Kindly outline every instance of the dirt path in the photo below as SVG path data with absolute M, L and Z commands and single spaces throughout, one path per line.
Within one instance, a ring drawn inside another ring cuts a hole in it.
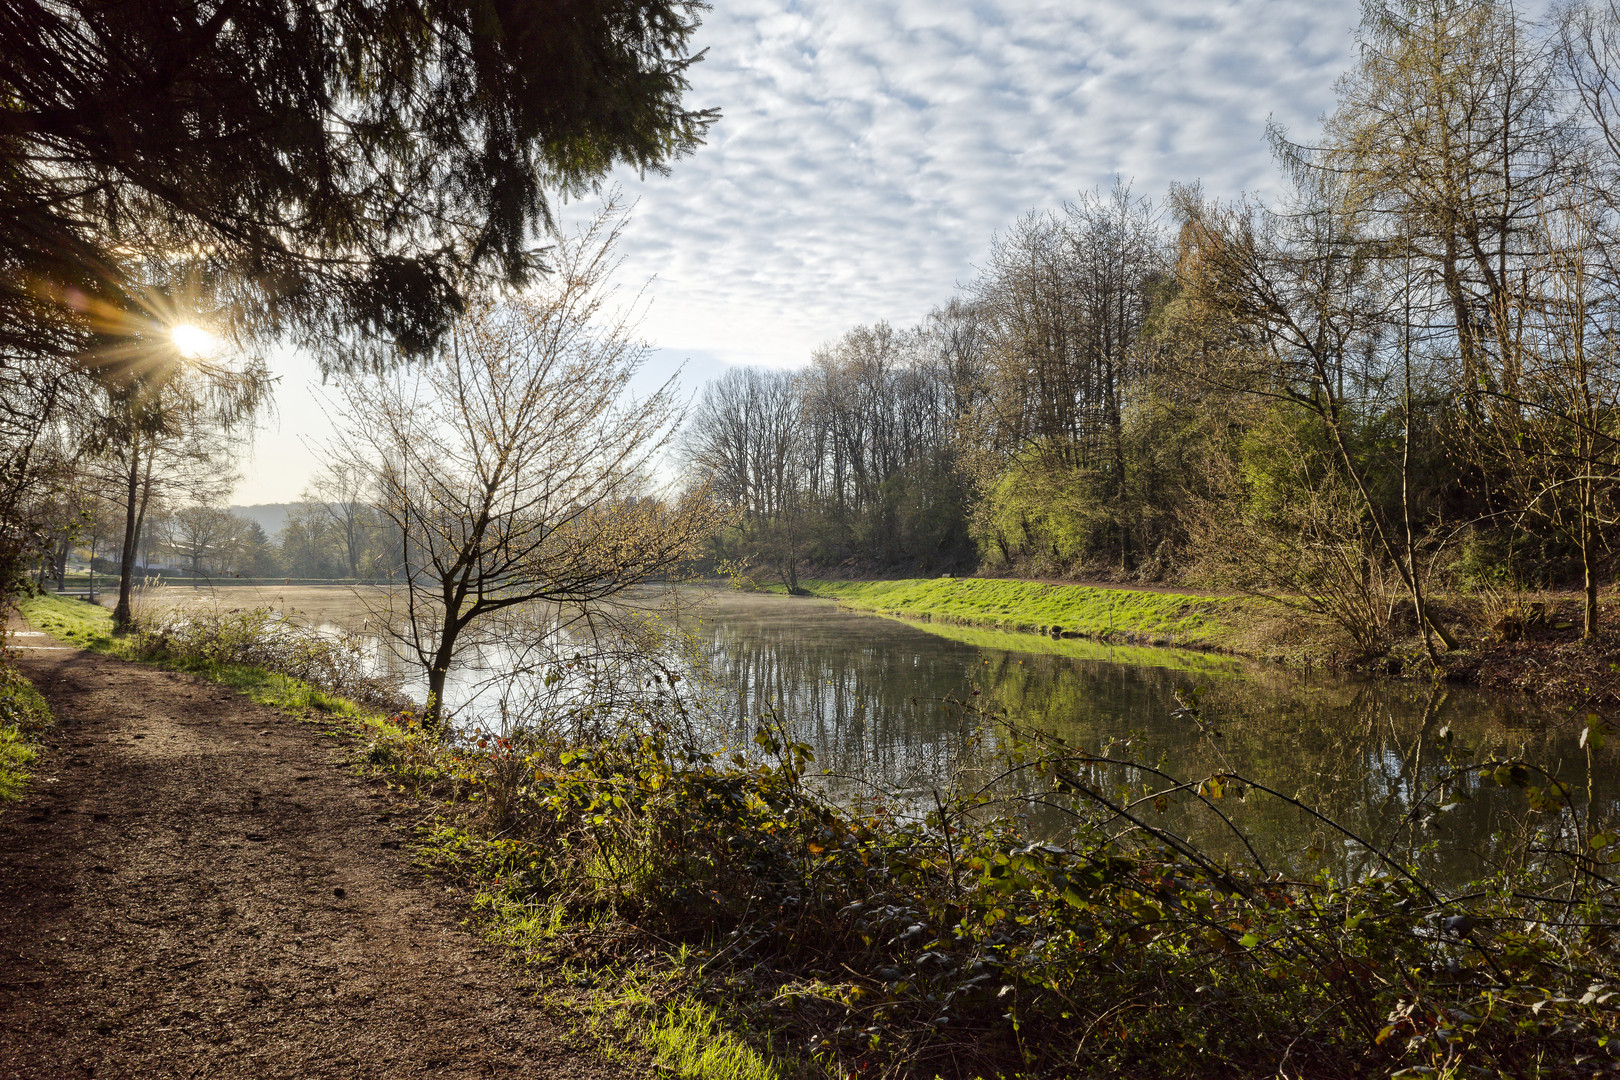
M 404 848 L 414 811 L 352 776 L 338 738 L 197 679 L 75 651 L 36 649 L 19 661 L 60 717 L 25 800 L 0 813 L 0 1078 L 143 1077 L 359 1078 L 521 1076 L 565 1080 L 625 1076 L 623 1061 L 609 1068 L 567 1035 L 564 1023 L 531 1001 L 505 957 L 456 926 L 462 913 L 444 892 L 411 869 Z

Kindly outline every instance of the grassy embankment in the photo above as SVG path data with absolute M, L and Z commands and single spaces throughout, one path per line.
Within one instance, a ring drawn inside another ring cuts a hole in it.
M 36 756 L 34 745 L 43 731 L 53 722 L 52 714 L 45 700 L 25 677 L 8 665 L 0 661 L 0 804 L 18 799 L 26 787 L 29 776 L 29 768 Z
M 356 768 L 428 798 L 437 798 L 447 813 L 424 834 L 417 862 L 427 870 L 451 876 L 472 887 L 469 901 L 483 931 L 515 949 L 525 961 L 552 955 L 559 925 L 552 919 L 538 924 L 533 906 L 514 904 L 498 867 L 488 874 L 488 844 L 457 821 L 456 808 L 479 802 L 475 776 L 467 772 L 462 750 L 434 746 L 404 717 L 361 704 L 333 691 L 257 664 L 234 662 L 218 648 L 200 650 L 181 641 L 158 646 L 137 636 L 114 636 L 109 610 L 83 601 L 42 595 L 21 602 L 23 617 L 64 642 L 105 655 L 189 673 L 241 692 L 255 701 L 299 718 L 324 724 L 365 742 Z M 748 1039 L 733 1033 L 723 1012 L 684 991 L 684 980 L 670 971 L 632 962 L 585 969 L 567 960 L 555 969 L 529 963 L 528 970 L 542 993 L 578 1016 L 580 1028 L 607 1058 L 651 1059 L 660 1074 L 690 1080 L 780 1080 L 786 1070 Z M 8 779 L 6 729 L 0 725 L 0 785 Z M 24 680 L 28 700 L 45 710 L 45 702 Z M 0 724 L 5 716 L 8 687 L 0 685 Z M 33 757 L 22 743 L 22 764 Z
M 832 599 L 851 608 L 928 622 L 1126 644 L 1245 653 L 1243 637 L 1255 622 L 1261 602 L 1252 599 L 977 578 L 936 578 L 869 581 L 800 580 L 801 587 L 814 596 Z

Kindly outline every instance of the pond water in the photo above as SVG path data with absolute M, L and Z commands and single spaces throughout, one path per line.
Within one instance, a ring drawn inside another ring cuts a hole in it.
M 1236 772 L 1298 800 L 1371 843 L 1446 878 L 1466 878 L 1506 850 L 1532 817 L 1521 791 L 1473 780 L 1436 799 L 1432 787 L 1449 767 L 1447 752 L 1466 745 L 1475 757 L 1524 756 L 1586 794 L 1588 785 L 1578 723 L 1566 711 L 1528 698 L 1401 680 L 1367 681 L 1315 676 L 1213 655 L 916 624 L 845 611 L 823 600 L 682 589 L 683 617 L 712 666 L 713 718 L 732 742 L 746 743 L 761 715 L 776 715 L 812 748 L 842 798 L 868 794 L 926 803 L 935 786 L 990 775 L 989 750 L 1002 741 L 1008 723 L 1051 733 L 1095 754 L 1153 764 L 1181 779 Z M 1306 874 L 1324 860 L 1349 873 L 1373 869 L 1376 861 L 1359 844 L 1284 801 L 1255 793 L 1219 803 L 1270 869 Z M 361 629 L 365 608 L 348 590 L 305 588 L 274 590 L 221 589 L 213 602 L 240 605 L 268 603 L 318 623 Z M 1236 860 L 1247 853 L 1232 831 L 1195 801 L 1183 800 L 1146 816 Z M 1112 793 L 1140 795 L 1141 774 L 1122 766 L 1096 766 L 1090 778 Z M 1612 769 L 1600 768 L 1590 787 L 1592 812 L 1606 818 L 1617 796 Z M 188 590 L 174 590 L 166 602 L 189 601 Z M 473 672 L 451 693 L 468 693 Z

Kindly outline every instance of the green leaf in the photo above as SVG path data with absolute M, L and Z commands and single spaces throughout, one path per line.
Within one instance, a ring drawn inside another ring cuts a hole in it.
M 1589 749 L 1595 751 L 1602 749 L 1605 739 L 1606 732 L 1602 719 L 1594 714 L 1587 716 L 1586 726 L 1580 735 L 1579 745 L 1584 749 Z

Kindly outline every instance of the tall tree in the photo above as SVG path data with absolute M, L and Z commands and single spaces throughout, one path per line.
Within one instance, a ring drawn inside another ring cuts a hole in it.
M 121 363 L 102 372 L 106 406 L 99 432 L 91 445 L 112 466 L 124 515 L 119 592 L 113 615 L 115 627 L 123 631 L 131 625 L 134 573 L 145 520 L 156 493 L 167 492 L 173 502 L 200 501 L 221 495 L 239 428 L 250 422 L 265 402 L 271 383 L 262 360 L 178 355 L 171 342 L 166 348 L 148 347 L 136 340 Z
M 798 592 L 797 565 L 804 554 L 803 507 L 805 476 L 802 412 L 798 377 L 792 372 L 737 367 L 707 385 L 685 429 L 682 452 L 696 475 L 706 482 L 714 496 L 733 511 L 749 559 L 763 560 L 775 569 L 790 592 Z
M 187 565 L 195 580 L 210 574 L 224 573 L 241 537 L 242 519 L 223 508 L 202 504 L 193 504 L 175 509 L 167 519 L 167 545 L 172 553 Z
M 316 475 L 303 496 L 303 502 L 326 516 L 341 544 L 346 572 L 349 577 L 359 579 L 369 541 L 379 527 L 375 510 L 369 498 L 375 477 L 339 462 L 328 462 Z
M 431 350 L 469 299 L 495 284 L 522 285 L 545 265 L 536 245 L 552 217 L 547 191 L 581 193 L 617 165 L 656 170 L 697 146 L 713 115 L 682 104 L 701 4 L 690 0 L 576 0 L 547 6 L 480 0 L 172 0 L 16 0 L 0 8 L 0 356 L 87 357 L 107 319 L 147 310 L 160 319 L 199 302 L 239 339 L 289 333 L 305 344 L 341 344 L 353 363 Z M 154 293 L 126 263 L 130 253 L 187 252 L 197 263 L 181 290 Z

